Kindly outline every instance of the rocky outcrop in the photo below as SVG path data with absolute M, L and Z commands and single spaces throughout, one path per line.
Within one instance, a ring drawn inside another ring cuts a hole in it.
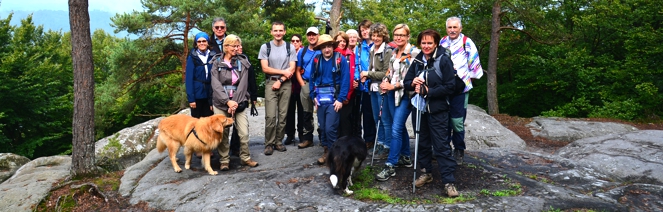
M 590 167 L 605 175 L 623 182 L 644 183 L 651 183 L 663 185 L 663 131 L 657 130 L 644 130 L 639 131 L 620 133 L 582 139 L 576 141 L 558 150 L 556 155 L 576 162 L 579 166 L 586 167 Z
M 19 212 L 24 211 L 28 212 L 33 210 L 42 199 L 47 196 L 54 184 L 61 181 L 69 175 L 71 164 L 71 158 L 68 156 L 52 156 L 48 157 L 38 158 L 24 165 L 10 178 L 0 185 L 0 206 L 1 210 L 6 211 Z
M 156 147 L 157 127 L 162 118 L 158 118 L 137 125 L 132 127 L 126 128 L 114 134 L 97 141 L 95 145 L 95 151 L 96 165 L 110 171 L 115 171 L 124 169 L 142 160 L 150 151 Z
M 468 150 L 478 150 L 493 147 L 497 147 L 509 149 L 525 149 L 526 145 L 524 141 L 517 135 L 503 126 L 494 118 L 486 113 L 486 111 L 474 105 L 468 105 L 466 121 L 465 122 L 465 131 L 466 129 L 465 138 L 466 146 Z
M 577 120 L 564 118 L 544 117 L 534 117 L 532 122 L 527 125 L 530 129 L 533 136 L 546 138 L 550 140 L 572 142 L 579 139 L 616 133 L 621 133 L 639 130 L 632 126 L 624 124 L 607 122 L 597 122 Z
M 0 153 L 0 183 L 4 182 L 7 179 L 13 175 L 20 167 L 29 162 L 31 162 L 29 158 L 11 153 Z

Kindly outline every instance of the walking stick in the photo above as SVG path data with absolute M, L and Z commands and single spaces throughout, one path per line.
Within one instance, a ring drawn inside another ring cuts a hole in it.
M 380 89 L 381 100 L 380 108 L 378 117 L 378 121 L 376 125 L 376 136 L 374 144 L 373 153 L 371 159 L 371 166 L 373 166 L 373 163 L 375 155 L 375 150 L 378 143 L 379 128 L 380 120 L 381 122 L 381 117 L 384 101 L 384 95 L 385 97 L 386 93 L 387 92 L 383 93 L 381 91 Z M 390 72 L 390 69 L 388 69 L 385 73 L 385 78 L 384 76 L 383 81 L 389 78 L 387 78 Z M 391 133 L 389 132 L 383 132 L 386 133 Z
M 421 120 L 422 109 L 426 108 L 425 107 L 425 103 L 423 108 L 417 108 L 415 107 L 417 111 L 416 117 L 415 132 L 415 149 L 414 168 L 413 173 L 414 171 L 413 177 L 412 192 L 415 193 L 416 191 L 416 179 L 417 165 L 418 149 L 418 145 L 420 137 L 421 123 L 420 124 Z M 419 96 L 422 91 L 422 86 L 420 86 L 419 91 Z M 421 72 L 416 75 L 418 76 L 424 71 L 421 71 Z M 420 101 L 424 99 L 418 99 Z M 417 102 L 417 106 L 419 105 Z

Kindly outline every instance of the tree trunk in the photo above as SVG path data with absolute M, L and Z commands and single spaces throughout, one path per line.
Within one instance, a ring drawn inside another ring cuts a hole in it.
M 495 0 L 492 10 L 492 18 L 491 35 L 489 53 L 489 61 L 487 75 L 487 91 L 488 111 L 490 115 L 499 114 L 498 102 L 497 93 L 497 82 L 496 78 L 497 68 L 498 51 L 500 32 L 500 21 L 501 9 L 500 0 Z
M 330 21 L 332 29 L 331 34 L 329 34 L 333 37 L 339 32 L 340 26 L 341 12 L 342 0 L 333 0 L 332 7 L 330 13 Z
M 72 58 L 74 82 L 73 88 L 74 96 L 74 105 L 72 130 L 73 138 L 72 163 L 70 173 L 72 177 L 93 175 L 97 173 L 95 163 L 94 126 L 94 74 L 90 28 L 90 19 L 88 11 L 88 0 L 69 0 L 69 13 L 72 48 Z

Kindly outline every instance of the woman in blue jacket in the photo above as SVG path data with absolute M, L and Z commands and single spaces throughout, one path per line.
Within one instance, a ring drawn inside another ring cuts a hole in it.
M 212 104 L 212 91 L 210 81 L 212 66 L 211 59 L 216 53 L 209 49 L 209 37 L 205 32 L 201 32 L 195 35 L 195 47 L 191 50 L 187 60 L 185 78 L 185 83 L 187 98 L 187 100 L 191 109 L 191 116 L 196 118 L 205 117 L 213 115 Z

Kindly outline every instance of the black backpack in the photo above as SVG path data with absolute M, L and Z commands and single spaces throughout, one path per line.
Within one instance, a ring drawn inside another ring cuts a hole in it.
M 267 50 L 266 48 L 267 57 L 269 57 L 271 52 L 271 42 L 272 41 L 266 43 Z M 289 43 L 284 41 L 286 46 L 287 56 L 288 60 L 290 57 L 290 45 Z

